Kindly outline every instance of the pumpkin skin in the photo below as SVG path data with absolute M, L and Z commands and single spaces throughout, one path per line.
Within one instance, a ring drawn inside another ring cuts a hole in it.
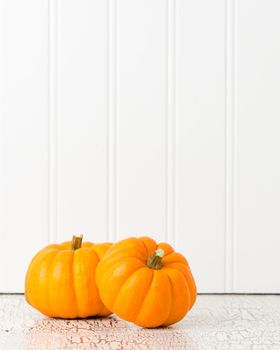
M 182 255 L 178 253 L 167 243 L 163 243 L 157 244 L 153 239 L 146 237 L 130 238 L 118 242 L 110 247 L 99 264 L 96 271 L 96 280 L 101 299 L 106 307 L 114 313 L 125 320 L 133 322 L 140 326 L 151 328 L 171 325 L 181 320 L 191 308 L 195 302 L 196 298 L 196 285 L 187 261 Z
M 100 260 L 106 251 L 111 245 L 110 243 L 96 244 L 88 242 L 82 243 L 80 248 L 73 250 L 73 241 L 59 244 L 52 244 L 47 246 L 36 254 L 30 264 L 26 275 L 25 284 L 25 297 L 28 303 L 36 309 L 48 317 L 63 318 L 83 318 L 95 315 L 106 316 L 112 313 L 102 304 L 95 281 L 95 270 Z

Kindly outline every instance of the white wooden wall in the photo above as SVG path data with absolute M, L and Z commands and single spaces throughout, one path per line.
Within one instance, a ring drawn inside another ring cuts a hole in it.
M 114 240 L 133 235 L 150 235 L 159 240 L 167 240 L 188 257 L 201 292 L 280 292 L 280 63 L 280 2 L 276 0 L 57 0 L 1 0 L 0 75 L 1 94 L 0 99 L 0 181 L 1 186 L 0 233 L 0 292 L 22 292 L 25 271 L 33 254 L 49 242 L 68 240 L 75 233 L 84 233 L 86 239 L 93 241 Z

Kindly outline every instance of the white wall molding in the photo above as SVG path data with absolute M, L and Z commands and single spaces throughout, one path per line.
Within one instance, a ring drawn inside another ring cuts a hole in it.
M 166 213 L 166 240 L 175 246 L 176 229 L 176 225 L 175 221 L 176 217 L 176 210 L 175 206 L 176 202 L 175 198 L 176 188 L 175 190 L 176 182 L 176 94 L 175 90 L 176 86 L 176 32 L 176 10 L 175 8 L 176 0 L 167 0 L 167 75 L 167 109 L 166 132 L 166 157 L 167 155 L 166 164 L 167 168 L 166 171 L 167 179 L 166 200 L 167 204 Z
M 54 0 L 49 0 L 48 19 L 49 41 L 48 46 L 49 54 L 48 79 L 49 89 L 48 93 L 49 101 L 49 127 L 48 131 L 49 137 L 49 191 L 49 242 L 57 242 L 58 238 L 58 216 L 57 209 L 58 211 L 57 175 L 58 168 L 57 164 L 58 140 L 57 141 L 58 133 L 58 76 L 57 72 L 58 66 L 58 1 Z
M 235 33 L 235 0 L 227 0 L 226 5 L 226 76 L 225 93 L 226 91 L 225 100 L 225 115 L 226 121 L 225 138 L 226 142 L 225 147 L 225 167 L 226 165 L 225 174 L 226 178 L 225 183 L 225 199 L 226 197 L 225 206 L 225 292 L 230 292 L 233 288 L 233 268 L 234 262 L 233 258 L 234 228 L 234 168 L 234 130 L 235 100 L 235 53 L 236 47 L 235 42 L 236 38 Z
M 107 240 L 114 242 L 117 237 L 117 0 L 108 0 L 108 74 L 108 175 L 107 173 L 108 181 L 108 227 Z

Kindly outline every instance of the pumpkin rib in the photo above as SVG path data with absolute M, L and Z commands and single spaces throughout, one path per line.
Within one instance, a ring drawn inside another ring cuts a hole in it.
M 48 309 L 49 309 L 52 311 L 49 313 L 51 317 L 55 316 L 55 312 L 54 314 L 53 310 L 50 300 L 50 282 L 49 284 L 50 275 L 48 275 L 47 280 L 47 294 L 46 292 L 47 299 Z M 60 251 L 59 249 L 56 250 L 56 254 L 54 255 L 52 260 L 49 266 L 50 267 L 51 267 L 53 263 L 55 258 Z
M 71 248 L 71 243 L 73 242 L 69 241 L 64 241 L 66 242 L 63 242 L 59 244 L 58 245 L 60 250 L 70 250 Z
M 37 263 L 41 259 L 46 256 L 49 250 L 43 249 L 37 253 L 32 259 L 26 275 L 25 281 L 25 285 L 26 293 L 25 292 L 26 298 L 27 300 L 30 305 L 34 306 L 34 302 L 32 302 L 32 298 L 30 295 L 30 293 L 27 287 L 29 283 L 29 281 L 32 271 L 34 268 L 34 264 Z
M 168 316 L 162 325 L 167 326 L 173 323 L 174 322 L 170 322 L 170 317 L 173 311 L 174 314 L 174 301 L 176 300 L 175 296 L 175 292 L 174 285 L 176 281 L 172 281 L 170 274 L 171 271 L 173 271 L 181 276 L 183 281 L 184 281 L 188 297 L 188 299 L 187 297 L 188 302 L 185 313 L 181 318 L 177 318 L 177 322 L 181 320 L 190 309 L 191 307 L 191 295 L 190 291 L 189 286 L 184 276 L 180 271 L 176 269 L 172 269 L 166 268 L 165 271 L 169 279 L 171 285 L 171 289 L 173 294 L 172 304 L 169 315 Z
M 123 282 L 120 287 L 120 288 L 117 292 L 115 297 L 112 302 L 113 307 L 112 308 L 113 312 L 114 310 L 114 305 L 118 296 L 119 293 L 123 285 L 130 277 L 132 275 L 140 268 L 142 268 L 143 267 L 139 267 L 139 268 L 137 268 L 131 273 L 127 277 Z M 136 260 L 141 261 L 139 262 L 143 263 L 142 261 L 136 258 L 132 257 L 128 257 L 124 259 L 120 262 L 122 263 L 127 260 L 133 258 Z M 118 267 L 115 267 L 115 265 L 118 265 L 116 264 L 114 265 L 113 264 L 112 270 L 114 270 Z M 118 262 L 119 263 L 120 263 L 119 259 Z M 142 266 L 144 267 L 146 266 Z
M 125 280 L 123 281 L 121 286 L 116 295 L 114 299 L 113 304 L 112 310 L 114 310 L 114 307 L 117 300 L 118 296 L 125 284 L 128 280 L 138 269 L 135 270 L 129 274 Z
M 132 321 L 135 323 L 136 323 L 136 319 L 137 320 L 142 308 L 149 293 L 149 291 L 153 282 L 154 278 L 155 275 L 154 270 L 152 270 L 153 274 L 149 287 L 144 298 L 143 299 L 143 300 L 140 306 L 136 316 L 134 320 Z
M 191 304 L 190 309 L 191 309 L 195 302 L 196 298 L 196 287 L 195 282 L 190 269 L 188 266 L 180 262 L 173 262 L 165 265 L 167 266 L 165 267 L 172 269 L 174 269 L 180 272 L 184 277 L 186 281 L 190 292 L 191 300 Z M 184 273 L 181 269 L 185 270 L 185 272 Z
M 49 267 L 52 264 L 54 259 L 59 251 L 58 249 L 48 249 L 48 247 L 45 251 L 46 254 L 45 254 L 39 258 L 42 260 L 45 259 L 48 254 L 55 254 L 52 257 L 51 262 L 50 260 Z M 47 308 L 49 309 L 49 292 L 48 287 L 49 283 L 48 282 L 49 276 L 47 276 L 47 288 L 45 289 L 46 291 L 46 296 L 47 302 L 44 304 L 47 304 Z M 48 316 L 51 316 L 52 314 L 52 312 L 48 312 Z M 37 264 L 41 261 L 39 260 L 35 262 Z M 34 302 L 32 305 L 35 307 Z
M 146 252 L 146 254 L 147 260 L 157 248 L 156 249 L 157 245 L 156 243 L 152 238 L 144 236 L 138 239 L 138 241 L 142 243 L 145 248 Z M 148 246 L 148 244 L 151 245 L 153 245 L 153 247 Z
M 128 253 L 127 257 L 133 256 L 133 257 L 135 256 L 134 252 L 137 252 L 139 255 L 137 257 L 140 261 L 141 259 L 145 260 L 145 256 L 146 257 L 143 251 L 137 249 L 137 247 L 131 247 L 128 249 L 125 247 L 120 247 L 111 252 L 114 252 L 114 255 L 122 253 L 124 253 L 128 252 L 129 254 Z M 106 256 L 104 260 L 106 261 Z M 111 256 L 107 257 L 110 258 L 111 258 Z
M 48 281 L 47 286 L 47 295 L 48 307 L 51 311 L 50 313 L 51 317 L 56 317 L 55 312 L 54 313 L 53 309 L 50 296 L 50 276 L 51 278 L 50 273 L 47 278 Z M 54 262 L 55 258 L 57 254 L 53 257 L 52 263 L 51 261 L 49 268 L 51 270 L 52 270 L 52 266 Z M 62 250 L 58 250 L 59 253 Z
M 121 247 L 115 247 L 107 253 L 106 254 L 102 260 L 103 264 L 107 263 L 107 262 L 111 263 L 113 261 L 117 261 L 119 258 L 119 256 L 121 253 L 125 253 L 125 258 L 128 257 L 133 256 L 134 258 L 134 252 L 136 252 L 139 254 L 137 258 L 143 260 L 147 259 L 146 258 L 146 256 L 143 251 L 139 250 L 135 247 L 130 247 L 129 249 L 123 246 L 119 246 Z M 112 256 L 114 257 L 112 260 Z M 123 259 L 123 254 L 122 257 Z
M 33 272 L 34 266 L 34 264 L 36 269 L 36 265 L 41 262 L 41 260 L 45 259 L 48 254 L 51 254 L 49 253 L 56 250 L 54 249 L 46 249 L 48 250 L 43 249 L 35 258 L 32 262 L 30 266 L 30 274 L 34 273 Z M 37 303 L 34 302 L 34 297 L 32 301 L 32 296 L 29 295 L 29 300 L 31 301 L 31 305 L 33 306 Z M 27 284 L 29 284 L 29 281 L 27 281 Z
M 118 267 L 117 266 L 120 262 L 120 260 L 118 259 L 114 261 L 113 262 L 111 265 L 110 263 L 107 269 L 105 264 L 105 268 L 104 265 L 103 266 L 104 261 L 102 261 L 102 266 L 103 270 L 105 269 L 105 274 L 109 274 L 110 275 L 111 273 L 112 272 L 109 270 L 114 270 Z M 132 256 L 128 256 L 124 258 L 121 262 L 123 262 L 127 260 L 132 258 L 136 260 L 134 261 L 140 262 L 145 266 L 143 262 L 139 259 L 135 257 Z M 102 278 L 103 279 L 104 279 L 103 275 Z M 109 271 L 110 273 L 108 273 Z
M 93 247 L 97 247 L 99 245 L 97 243 L 96 245 L 88 246 L 75 250 L 74 254 L 73 275 L 73 286 L 75 293 L 77 305 L 78 317 L 83 318 L 93 315 L 107 316 L 111 313 L 105 306 L 102 302 L 100 296 L 99 291 L 97 287 L 95 279 L 96 269 L 99 263 L 100 258 L 97 252 Z M 92 268 L 89 272 L 88 266 L 92 266 Z M 91 291 L 89 294 L 89 290 Z
M 79 308 L 79 304 L 77 300 L 76 289 L 74 277 L 74 268 L 76 251 L 73 251 L 72 258 L 72 270 L 71 268 L 72 278 L 73 291 L 74 299 L 75 303 L 77 312 L 77 317 L 79 317 L 80 313 Z
M 116 252 L 117 250 L 121 248 L 125 248 L 125 250 L 130 250 L 128 249 L 134 248 L 138 250 L 140 254 L 144 255 L 143 254 L 144 252 L 138 249 L 139 245 L 138 239 L 133 237 L 129 237 L 129 238 L 122 240 L 116 243 L 110 248 L 108 250 L 106 254 L 106 256 L 104 256 L 104 260 L 105 259 L 109 258 L 112 254 L 112 252 Z
M 186 278 L 182 272 L 183 271 L 181 271 L 177 269 L 174 269 L 182 275 L 186 283 L 187 291 L 188 289 L 188 294 L 190 299 L 189 303 L 188 310 L 189 311 L 194 303 L 195 300 L 193 300 L 193 295 L 189 282 L 188 278 L 187 280 Z
M 186 276 L 187 275 L 184 275 L 189 273 L 189 271 L 188 267 L 184 264 L 180 262 L 171 262 L 173 263 L 165 264 L 164 266 L 165 268 L 170 269 L 176 270 L 180 272 L 186 280 L 188 283 L 188 280 Z M 185 270 L 185 274 L 181 271 L 181 269 Z
M 89 247 L 84 247 L 83 249 L 79 249 L 75 250 L 74 254 L 73 269 L 73 285 L 77 307 L 78 318 L 82 318 L 90 316 L 87 310 L 91 310 L 90 312 L 96 315 L 98 315 L 102 307 L 102 305 L 97 288 L 92 286 L 93 287 L 91 295 L 88 295 L 88 289 L 94 279 L 89 278 L 87 281 L 87 276 L 88 272 L 87 267 L 89 263 L 92 265 L 91 278 L 95 273 L 96 267 L 99 261 L 99 258 L 94 250 Z M 93 294 L 95 295 L 94 301 L 96 301 L 94 305 L 90 305 L 89 301 Z M 84 265 L 84 261 L 88 262 Z M 97 295 L 94 294 L 97 292 Z
M 167 317 L 170 311 L 171 303 L 171 290 L 168 279 L 165 272 L 164 273 L 161 269 L 157 270 L 153 270 L 153 279 L 149 290 L 146 295 L 144 302 L 140 310 L 141 310 L 135 322 L 137 325 L 152 328 L 158 327 L 164 323 L 165 317 Z M 167 282 L 166 284 L 163 282 Z
M 52 312 L 50 313 L 54 316 L 51 317 L 61 318 L 61 316 L 57 315 L 58 314 L 54 311 L 53 304 L 51 301 L 51 299 L 50 294 L 51 290 L 50 286 L 51 288 L 52 283 L 50 283 L 50 281 L 53 277 L 53 276 L 50 272 L 48 276 L 48 280 L 47 287 L 48 285 L 47 292 L 47 296 L 48 302 L 49 300 L 48 306 L 51 310 Z M 50 265 L 49 269 L 53 272 L 54 263 L 56 263 L 56 260 L 58 256 L 64 253 L 64 252 L 68 250 L 66 249 L 62 250 L 58 250 L 56 255 L 54 256 L 51 264 Z M 73 264 L 73 260 L 72 258 L 72 262 Z
M 90 248 L 94 246 L 95 245 L 97 244 L 93 244 L 95 243 L 85 241 L 85 243 L 83 240 L 81 247 L 82 248 Z
M 192 301 L 190 309 L 191 309 L 194 304 L 196 300 L 197 294 L 197 289 L 194 278 L 190 269 L 189 270 L 189 275 L 188 273 L 191 283 L 192 284 L 188 283 L 188 284 L 191 291 Z
M 145 265 L 145 259 L 138 256 L 137 258 L 134 254 L 133 256 L 133 252 L 129 252 L 129 254 L 127 254 L 127 249 L 123 248 L 122 247 L 122 251 L 121 251 L 118 249 L 115 251 L 113 256 L 111 256 L 107 257 L 106 254 L 104 259 L 102 259 L 102 270 L 104 270 L 106 271 L 119 263 L 120 260 L 122 260 L 130 258 L 134 258 L 136 259 Z M 122 256 L 121 254 L 122 252 L 128 255 L 125 256 Z M 98 281 L 99 272 L 97 275 L 97 279 Z
M 138 240 L 140 245 L 143 247 L 146 253 L 147 258 L 149 254 L 147 245 L 146 244 L 144 240 L 142 240 L 146 238 L 144 237 L 140 237 Z
M 102 316 L 107 316 L 111 313 L 110 312 L 105 306 L 102 302 L 99 294 L 99 290 L 98 289 L 96 285 L 96 287 L 98 292 L 98 296 L 100 304 L 100 307 L 97 313 L 97 315 Z M 96 276 L 96 270 L 99 263 L 101 259 L 101 258 L 98 253 L 94 248 L 98 244 L 93 244 L 89 249 L 92 253 L 93 251 L 96 257 L 98 262 L 95 267 L 94 273 Z
M 164 321 L 163 324 L 164 325 L 169 318 L 171 314 L 171 313 L 173 310 L 174 300 L 173 302 L 174 294 L 174 289 L 173 284 L 170 277 L 168 273 L 166 271 L 166 274 L 168 278 L 171 290 L 171 304 L 170 309 L 168 315 Z
M 97 286 L 96 286 L 98 293 L 98 295 L 100 303 L 100 307 L 97 313 L 97 315 L 102 315 L 106 316 L 110 314 L 110 312 L 108 312 L 108 310 L 102 302 L 99 294 L 99 290 L 98 290 Z M 93 251 L 96 257 L 98 262 L 95 267 L 94 273 L 96 276 L 96 270 L 99 263 L 101 259 L 98 253 L 95 249 L 93 249 L 94 246 L 98 246 L 96 245 L 98 244 L 94 245 L 90 248 L 89 249 L 92 253 Z
M 179 253 L 178 253 L 174 251 L 168 255 L 164 255 L 162 262 L 165 264 L 173 263 L 177 263 L 179 262 L 186 265 L 187 266 L 189 266 L 188 262 L 184 256 Z
M 38 259 L 39 255 L 41 255 L 43 253 L 47 254 L 45 253 L 48 252 L 50 250 L 55 249 L 53 248 L 49 248 L 49 246 L 45 247 L 45 248 L 41 250 L 36 254 L 35 255 L 32 259 L 30 263 L 30 265 L 34 265 L 32 264 Z
M 126 285 L 127 282 L 132 278 L 134 274 L 139 273 L 139 270 L 145 270 L 148 268 L 145 266 L 138 268 L 129 275 L 126 280 L 122 283 L 121 287 L 118 292 L 115 298 L 114 303 L 112 309 L 113 311 L 117 309 L 116 304 L 118 301 L 119 303 L 118 299 L 123 289 Z M 139 313 L 145 298 L 148 292 L 152 282 L 153 278 L 153 273 L 152 276 L 151 280 L 147 289 L 144 297 L 142 301 L 138 307 L 138 312 L 136 312 L 136 316 L 132 319 L 132 323 L 138 317 L 138 313 Z
M 191 303 L 190 310 L 194 304 L 196 300 L 197 291 L 195 282 L 191 271 L 189 266 L 186 266 L 187 272 L 187 282 L 191 295 Z

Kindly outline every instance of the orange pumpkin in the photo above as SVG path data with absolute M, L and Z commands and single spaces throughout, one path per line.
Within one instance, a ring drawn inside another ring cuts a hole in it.
M 27 302 L 42 313 L 50 317 L 67 318 L 83 318 L 95 315 L 109 316 L 110 312 L 101 302 L 95 280 L 95 270 L 100 260 L 106 251 L 111 245 L 110 243 L 96 244 L 86 242 L 82 244 L 82 236 L 78 237 L 74 236 L 72 242 L 66 242 L 59 244 L 53 244 L 49 245 L 35 255 L 31 262 L 26 275 L 25 288 L 25 295 Z
M 105 254 L 98 266 L 96 272 L 96 280 L 101 299 L 106 307 L 121 318 L 144 327 L 150 327 L 167 326 L 175 323 L 182 319 L 191 308 L 196 300 L 196 285 L 187 261 L 182 255 L 174 251 L 172 247 L 166 243 L 157 244 L 153 239 L 146 237 L 132 238 L 125 239 L 111 246 Z

